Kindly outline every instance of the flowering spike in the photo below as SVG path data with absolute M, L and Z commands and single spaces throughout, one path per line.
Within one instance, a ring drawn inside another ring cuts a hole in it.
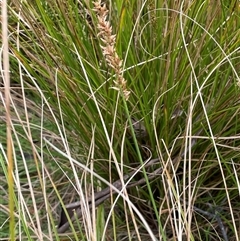
M 111 67 L 114 71 L 116 75 L 116 79 L 114 81 L 115 87 L 112 88 L 114 89 L 121 90 L 126 100 L 129 98 L 130 93 L 131 92 L 127 90 L 126 85 L 126 81 L 123 76 L 122 65 L 122 60 L 118 55 L 115 48 L 116 44 L 116 35 L 112 34 L 112 27 L 110 23 L 107 19 L 108 15 L 108 10 L 106 6 L 106 4 L 102 4 L 101 0 L 100 0 L 93 2 L 94 8 L 93 10 L 97 13 L 97 18 L 98 22 L 97 27 L 98 31 L 99 31 L 97 35 L 100 39 L 102 42 L 101 48 L 104 56 L 109 67 Z

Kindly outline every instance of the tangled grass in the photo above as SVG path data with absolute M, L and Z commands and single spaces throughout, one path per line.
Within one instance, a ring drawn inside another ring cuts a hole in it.
M 21 2 L 13 1 L 8 7 L 8 26 L 2 17 L 2 25 L 8 28 L 8 32 L 2 30 L 2 51 L 0 121 L 0 233 L 0 240 L 225 240 L 239 240 L 239 183 L 240 167 L 238 162 L 240 142 L 239 109 L 239 71 L 240 67 L 239 52 L 240 9 L 237 1 L 121 1 L 86 1 L 38 0 Z M 62 213 L 69 228 L 61 232 L 60 221 Z M 97 197 L 108 188 L 107 199 L 101 203 Z M 80 202 L 75 208 L 68 208 L 73 202 Z

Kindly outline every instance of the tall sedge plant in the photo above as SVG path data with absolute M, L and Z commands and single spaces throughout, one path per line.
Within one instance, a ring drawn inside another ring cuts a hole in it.
M 73 240 L 134 239 L 143 240 L 147 237 L 152 240 L 208 240 L 213 239 L 238 240 L 238 216 L 239 170 L 237 162 L 239 155 L 239 110 L 238 106 L 239 98 L 239 7 L 236 2 L 210 1 L 76 1 L 36 1 L 14 2 L 9 7 L 9 47 L 11 78 L 11 106 L 10 110 L 12 127 L 15 193 L 15 216 L 20 221 L 15 224 L 15 232 L 8 232 L 8 218 L 10 213 L 7 202 L 14 199 L 3 190 L 12 182 L 6 182 L 7 166 L 6 118 L 0 118 L 1 165 L 0 174 L 2 203 L 0 207 L 1 239 L 9 239 L 10 233 L 21 240 L 62 240 L 69 237 Z M 115 202 L 115 195 L 94 210 L 95 200 L 87 202 L 94 193 L 103 189 L 107 184 L 98 180 L 97 175 L 112 183 L 153 158 L 158 158 L 158 162 L 144 171 L 142 167 L 132 181 L 137 181 L 144 177 L 148 185 L 142 184 L 125 192 L 125 203 L 120 198 Z M 60 209 L 69 203 L 81 200 L 82 218 L 71 223 L 66 235 L 57 233 Z M 161 166 L 163 171 L 148 183 L 147 176 Z M 6 100 L 1 98 L 0 111 L 7 114 Z M 142 216 L 134 212 L 126 202 L 137 208 Z M 138 126 L 144 134 L 139 136 L 136 130 Z

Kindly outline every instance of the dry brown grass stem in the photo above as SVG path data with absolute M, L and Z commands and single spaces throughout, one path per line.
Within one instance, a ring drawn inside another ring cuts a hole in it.
M 10 92 L 10 75 L 9 56 L 8 33 L 8 19 L 7 2 L 8 1 L 4 0 L 2 2 L 2 38 L 3 60 L 3 67 L 2 71 L 3 71 L 2 75 L 4 79 L 5 101 L 6 123 L 7 130 L 6 134 L 7 144 L 7 149 L 8 171 L 8 183 L 9 205 L 9 215 L 10 219 L 9 226 L 9 231 L 10 235 L 9 240 L 13 241 L 14 239 L 15 241 L 14 231 L 15 227 L 14 212 L 14 182 L 13 178 L 14 168 L 14 164 L 12 154 L 13 156 L 12 149 L 12 137 L 11 124 L 10 103 L 11 99 Z

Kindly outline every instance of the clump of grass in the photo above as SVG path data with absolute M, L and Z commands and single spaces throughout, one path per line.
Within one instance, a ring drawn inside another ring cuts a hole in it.
M 238 74 L 239 62 L 239 6 L 233 2 L 216 4 L 212 1 L 178 2 L 169 0 L 167 4 L 161 1 L 98 1 L 64 2 L 56 0 L 45 3 L 38 1 L 34 4 L 30 2 L 14 3 L 9 7 L 9 30 L 11 93 L 12 100 L 11 105 L 15 193 L 15 238 L 27 240 L 60 240 L 64 239 L 81 240 L 126 239 L 147 240 L 208 240 L 213 239 L 238 240 L 239 220 L 238 216 L 239 170 L 237 162 L 239 158 L 239 107 L 239 78 Z M 86 200 L 96 192 L 135 169 L 137 174 L 132 181 L 141 179 L 145 176 L 136 167 L 156 157 L 160 162 L 146 170 L 145 177 L 161 166 L 164 170 L 147 185 L 142 184 L 129 190 L 122 196 L 128 205 L 115 195 L 95 210 Z M 1 117 L 1 164 L 0 179 L 3 187 L 0 192 L 4 199 L 0 207 L 3 213 L 0 217 L 1 239 L 9 239 L 8 222 L 9 211 L 7 204 L 10 197 L 4 191 L 9 184 L 5 179 L 7 175 L 6 138 L 6 119 Z M 66 235 L 57 233 L 60 206 L 81 200 L 83 213 L 81 219 L 72 223 Z M 127 133 L 131 125 L 136 123 L 144 127 L 144 138 L 134 137 L 134 132 Z M 2 97 L 1 112 L 6 113 L 5 101 Z M 141 213 L 133 213 L 134 207 Z

